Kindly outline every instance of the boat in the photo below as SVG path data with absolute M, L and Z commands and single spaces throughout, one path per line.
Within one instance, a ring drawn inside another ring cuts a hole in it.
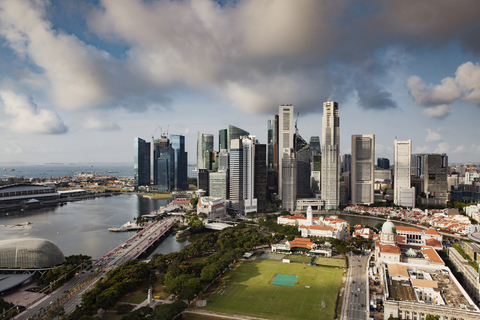
M 15 171 L 15 169 L 3 168 L 3 171 Z

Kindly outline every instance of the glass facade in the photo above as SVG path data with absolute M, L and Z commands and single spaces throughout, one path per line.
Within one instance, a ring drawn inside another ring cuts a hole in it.
M 231 145 L 231 140 L 235 139 L 239 139 L 242 136 L 248 136 L 249 134 L 249 132 L 239 128 L 232 125 L 228 125 L 227 130 L 227 148 L 230 153 Z
M 65 262 L 65 258 L 59 247 L 49 240 L 39 239 L 15 239 L 13 240 L 6 240 L 0 241 L 0 268 L 5 269 L 36 269 L 51 268 L 64 262 Z
M 187 169 L 188 171 L 188 155 L 185 151 L 185 137 L 181 135 L 170 135 L 171 146 L 174 151 L 174 161 L 175 165 L 174 180 L 174 188 L 178 190 L 187 190 L 188 188 Z
M 221 129 L 223 130 L 219 130 L 219 151 L 221 151 L 223 149 L 228 149 L 227 134 L 227 129 Z
M 172 147 L 170 146 L 168 147 L 162 147 L 158 149 L 157 168 L 157 185 L 159 191 L 169 191 L 174 190 L 175 165 L 175 153 Z
M 139 186 L 151 185 L 150 184 L 150 143 L 140 138 L 135 138 L 134 141 L 134 188 L 137 192 Z

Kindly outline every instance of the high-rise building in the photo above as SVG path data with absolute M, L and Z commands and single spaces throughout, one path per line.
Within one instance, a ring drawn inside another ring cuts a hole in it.
M 230 141 L 229 173 L 229 194 L 228 209 L 233 212 L 240 214 L 243 214 L 244 203 L 243 200 L 244 196 L 243 193 L 244 187 L 243 156 L 244 156 L 242 140 L 240 139 L 235 139 Z
M 228 144 L 227 139 L 228 135 L 227 129 L 222 129 L 220 130 L 219 131 L 219 151 L 223 149 L 228 149 Z
M 243 148 L 243 200 L 244 206 L 243 213 L 257 212 L 257 200 L 254 195 L 255 181 L 255 144 L 259 142 L 256 140 L 255 136 L 241 137 Z
M 205 194 L 203 195 L 208 196 L 209 194 L 209 174 L 210 172 L 206 169 L 198 169 L 197 174 L 197 188 L 200 190 L 204 190 L 205 192 Z
M 412 175 L 416 178 L 422 178 L 424 177 L 425 167 L 425 155 L 427 154 L 413 154 L 411 157 L 411 175 Z M 442 155 L 441 153 L 442 159 L 442 164 L 446 167 L 448 167 L 448 157 L 444 152 Z
M 292 149 L 294 148 L 293 142 L 294 132 L 294 122 L 293 117 L 294 109 L 293 105 L 280 105 L 279 108 L 278 135 L 279 172 L 278 175 L 278 193 L 281 198 L 283 194 L 282 188 L 283 188 L 283 178 L 282 169 L 283 165 L 280 165 L 284 154 L 290 154 Z
M 255 156 L 254 191 L 254 196 L 257 200 L 257 212 L 265 212 L 267 205 L 267 168 L 266 163 L 267 149 L 265 144 L 261 144 L 255 143 Z
M 197 169 L 208 169 L 205 165 L 205 153 L 212 152 L 213 150 L 214 143 L 214 139 L 213 135 L 209 134 L 203 134 L 199 132 L 198 131 L 197 146 Z
M 297 132 L 294 136 L 294 141 L 296 156 L 296 196 L 298 198 L 310 198 L 311 196 L 310 185 L 311 179 L 311 167 L 310 154 L 311 154 L 309 145 Z
M 219 160 L 218 171 L 221 172 L 228 172 L 229 168 L 229 154 L 227 151 L 227 149 L 221 149 L 219 153 Z
M 313 136 L 310 139 L 310 144 L 309 142 L 310 149 L 311 156 L 321 154 L 321 150 L 320 139 L 318 136 Z
M 351 142 L 352 159 L 351 178 L 351 200 L 352 204 L 370 204 L 374 203 L 374 174 L 375 166 L 374 162 L 375 156 L 375 136 L 372 134 L 366 134 L 364 135 L 352 135 Z
M 387 170 L 390 169 L 390 162 L 388 158 L 377 158 L 377 168 L 379 169 L 383 169 Z
M 321 192 L 322 198 L 325 202 L 325 208 L 328 210 L 333 209 L 337 209 L 339 204 L 340 198 L 339 194 L 340 190 L 340 134 L 338 110 L 338 103 L 333 101 L 323 103 L 322 132 L 322 153 Z
M 268 171 L 267 176 L 268 198 L 271 199 L 271 194 L 278 194 L 278 176 L 279 166 L 278 159 L 279 155 L 278 148 L 278 114 L 268 119 L 267 126 L 267 150 L 268 158 L 267 163 Z
M 188 172 L 188 155 L 185 151 L 185 137 L 182 135 L 171 134 L 170 136 L 171 146 L 174 151 L 175 170 L 174 177 L 174 183 L 175 189 L 183 190 L 187 190 L 189 188 L 187 172 Z
M 424 157 L 424 170 L 424 192 L 426 197 L 423 203 L 425 205 L 437 205 L 446 206 L 447 202 L 447 171 L 448 165 L 445 154 L 426 154 Z
M 159 147 L 157 150 L 157 156 L 158 156 L 156 160 L 157 164 L 157 185 L 159 191 L 170 191 L 174 190 L 175 164 L 175 154 L 174 149 L 170 146 L 166 147 Z
M 411 140 L 399 141 L 395 137 L 394 146 L 394 204 L 397 205 L 407 207 L 415 207 L 415 190 L 411 184 Z
M 209 175 L 209 186 L 208 184 L 209 191 L 209 195 L 216 198 L 221 198 L 225 200 L 229 199 L 228 198 L 228 178 L 226 170 L 225 172 L 210 172 Z
M 153 154 L 153 175 L 154 185 L 158 185 L 158 167 L 159 149 L 161 148 L 170 146 L 170 142 L 167 136 L 162 135 L 159 139 L 154 139 L 153 142 L 154 147 Z
M 281 158 L 282 160 L 282 181 L 283 185 L 282 190 L 282 206 L 284 210 L 288 210 L 290 211 L 295 210 L 295 206 L 297 197 L 297 163 L 296 154 L 294 149 L 284 148 L 284 152 Z
M 344 154 L 342 157 L 341 168 L 341 172 L 343 173 L 352 171 L 351 170 L 351 162 L 352 162 L 351 158 L 351 154 Z
M 242 136 L 248 136 L 250 133 L 242 129 L 232 125 L 228 125 L 227 128 L 227 148 L 228 152 L 230 152 L 231 146 L 231 140 L 235 139 L 239 139 Z
M 150 185 L 150 143 L 140 138 L 135 138 L 134 141 L 134 190 L 137 191 L 139 186 L 146 186 Z

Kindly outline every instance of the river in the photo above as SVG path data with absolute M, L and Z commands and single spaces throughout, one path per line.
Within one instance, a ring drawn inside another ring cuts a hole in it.
M 134 195 L 120 195 L 109 197 L 102 197 L 84 201 L 72 202 L 62 206 L 51 207 L 22 211 L 10 212 L 0 217 L 0 240 L 27 238 L 41 238 L 50 240 L 60 247 L 65 256 L 76 254 L 85 254 L 97 259 L 111 250 L 133 235 L 133 232 L 115 233 L 107 231 L 108 227 L 119 227 L 134 218 L 151 212 L 169 203 L 171 199 L 161 199 L 151 200 Z M 178 239 L 172 234 L 159 241 L 154 250 L 149 250 L 150 255 L 156 252 L 165 254 L 177 251 L 198 239 L 202 234 Z M 13 226 L 29 221 L 33 224 L 22 227 L 4 227 L 3 225 Z

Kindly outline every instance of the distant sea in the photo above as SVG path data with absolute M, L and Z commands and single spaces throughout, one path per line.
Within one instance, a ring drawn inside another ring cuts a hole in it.
M 94 173 L 102 175 L 133 178 L 133 163 L 46 163 L 42 165 L 9 164 L 4 164 L 0 163 L 0 178 L 16 177 L 33 178 L 43 178 L 47 179 L 51 178 L 68 177 L 73 177 L 81 173 Z M 192 171 L 196 166 L 194 165 L 188 165 L 188 178 L 196 178 L 198 172 Z

